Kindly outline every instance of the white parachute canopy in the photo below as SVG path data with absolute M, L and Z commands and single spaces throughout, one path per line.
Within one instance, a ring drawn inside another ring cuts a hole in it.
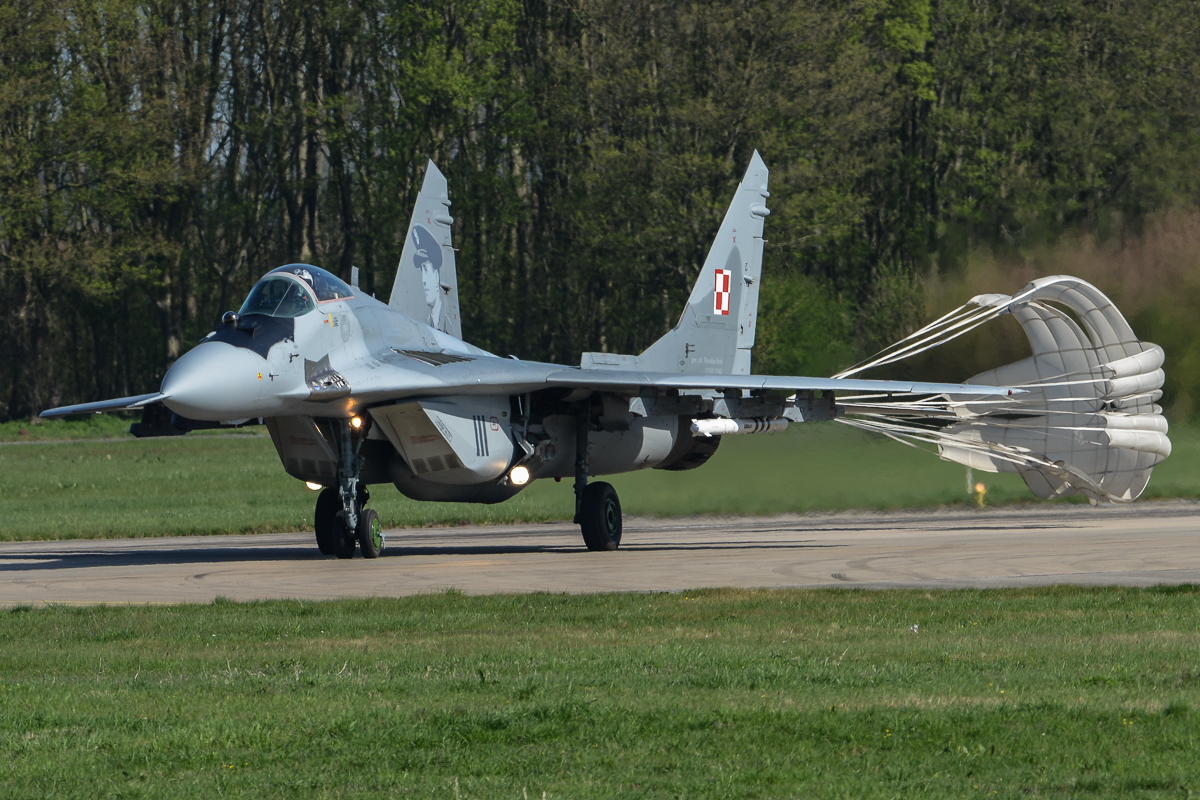
M 1120 312 L 1104 294 L 1087 282 L 1070 276 L 1052 276 L 1032 281 L 1015 295 L 981 295 L 876 355 L 868 361 L 834 377 L 846 377 L 870 368 L 900 361 L 950 341 L 1003 314 L 1011 314 L 1020 324 L 1033 350 L 1031 357 L 973 376 L 965 383 L 1010 386 L 1026 392 L 1000 398 L 943 395 L 904 403 L 879 395 L 837 398 L 846 415 L 839 421 L 911 444 L 935 444 L 941 458 L 984 471 L 1018 472 L 1035 495 L 1045 499 L 1083 493 L 1094 503 L 1129 503 L 1143 492 L 1153 467 L 1169 457 L 1172 448 L 1159 401 L 1164 380 L 1162 348 L 1139 340 Z

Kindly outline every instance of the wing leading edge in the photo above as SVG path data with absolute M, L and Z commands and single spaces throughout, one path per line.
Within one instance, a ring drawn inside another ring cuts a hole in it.
M 47 410 L 40 413 L 40 417 L 49 419 L 82 414 L 137 410 L 142 409 L 146 406 L 162 401 L 168 396 L 160 392 L 148 394 L 66 406 Z
M 545 363 L 486 357 L 463 363 L 431 368 L 416 364 L 397 375 L 377 376 L 374 383 L 355 386 L 353 396 L 363 405 L 372 405 L 405 398 L 481 394 L 519 394 L 551 388 L 590 390 L 632 396 L 645 391 L 669 391 L 694 392 L 737 390 L 776 392 L 816 391 L 863 392 L 902 395 L 943 395 L 979 397 L 1000 397 L 1020 394 L 1024 391 L 1014 387 L 905 381 L 757 375 L 694 375 L 618 369 L 583 369 Z
M 688 375 L 617 370 L 566 369 L 547 375 L 547 384 L 612 391 L 641 389 L 716 390 L 802 391 L 807 390 L 867 392 L 890 394 L 937 394 L 987 396 L 1007 396 L 1024 392 L 1018 388 L 977 385 L 886 380 L 821 378 L 795 376 L 739 375 Z

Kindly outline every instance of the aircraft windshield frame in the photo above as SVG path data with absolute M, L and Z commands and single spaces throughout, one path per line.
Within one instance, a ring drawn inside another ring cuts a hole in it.
M 254 286 L 239 311 L 239 315 L 258 314 L 280 318 L 293 318 L 302 316 L 315 310 L 315 304 L 312 296 L 302 281 L 293 277 L 273 276 L 269 273 Z
M 347 299 L 354 296 L 354 290 L 335 275 L 321 268 L 306 264 L 297 263 L 283 266 L 270 271 L 267 275 L 282 274 L 293 276 L 310 287 L 318 303 Z

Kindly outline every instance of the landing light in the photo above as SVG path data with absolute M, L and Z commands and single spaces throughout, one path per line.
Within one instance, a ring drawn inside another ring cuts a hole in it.
M 308 481 L 304 483 L 310 490 L 317 491 L 323 488 L 322 484 L 321 484 Z
M 524 486 L 530 479 L 530 471 L 524 466 L 518 465 L 511 470 L 509 474 L 510 481 L 517 486 Z
M 350 424 L 356 429 L 360 429 L 363 425 L 363 421 L 361 417 L 352 417 Z

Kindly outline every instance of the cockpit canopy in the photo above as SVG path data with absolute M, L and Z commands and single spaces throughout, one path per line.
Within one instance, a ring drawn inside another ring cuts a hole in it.
M 240 310 L 238 315 L 259 314 L 274 317 L 298 317 L 315 309 L 315 303 L 299 282 L 283 277 L 265 277 L 254 286 Z
M 353 295 L 353 290 L 334 275 L 318 267 L 301 264 L 291 264 L 273 270 L 261 279 L 251 291 L 239 312 L 239 315 L 260 314 L 275 317 L 299 317 L 315 309 L 314 296 L 318 302 L 345 298 Z M 286 277 L 279 273 L 284 273 L 297 279 Z
M 333 274 L 321 268 L 304 264 L 290 264 L 272 270 L 268 275 L 283 273 L 294 275 L 304 281 L 313 291 L 318 302 L 347 298 L 353 296 L 354 292 L 352 288 Z

